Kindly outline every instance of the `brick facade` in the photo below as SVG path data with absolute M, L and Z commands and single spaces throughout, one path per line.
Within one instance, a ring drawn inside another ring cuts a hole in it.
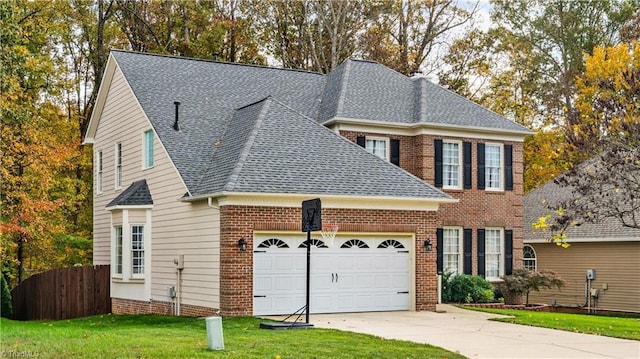
M 240 252 L 237 243 L 240 238 L 245 238 L 248 248 L 253 248 L 253 233 L 257 230 L 267 230 L 300 231 L 300 208 L 263 207 L 251 206 L 221 206 L 221 268 L 220 289 L 221 315 L 228 316 L 253 315 L 253 251 Z M 435 310 L 437 298 L 436 251 L 426 252 L 422 244 L 427 238 L 433 241 L 436 225 L 436 212 L 416 211 L 373 210 L 323 208 L 323 223 L 338 224 L 341 231 L 358 232 L 411 232 L 415 234 L 416 281 L 415 296 L 416 310 Z
M 437 301 L 436 244 L 435 229 L 444 226 L 457 226 L 473 229 L 472 254 L 473 275 L 477 273 L 477 251 L 476 232 L 478 228 L 499 227 L 513 230 L 513 267 L 519 269 L 522 265 L 523 228 L 522 218 L 523 206 L 523 164 L 522 142 L 503 142 L 513 146 L 513 171 L 514 191 L 491 192 L 477 189 L 477 143 L 481 140 L 469 138 L 454 138 L 458 140 L 472 143 L 472 189 L 443 191 L 458 199 L 459 203 L 441 205 L 438 212 L 421 211 L 346 209 L 323 208 L 323 223 L 337 224 L 342 232 L 368 233 L 391 232 L 415 233 L 415 310 L 435 310 Z M 254 231 L 266 230 L 285 231 L 300 231 L 300 208 L 249 206 L 227 206 L 220 206 L 220 315 L 229 316 L 253 315 L 253 241 Z M 414 136 L 402 136 L 392 135 L 388 138 L 400 140 L 400 167 L 429 183 L 434 183 L 434 140 L 442 137 L 422 135 Z M 173 303 L 154 301 L 146 302 L 126 299 L 112 298 L 113 314 L 174 314 Z M 182 304 L 181 315 L 194 316 L 216 315 L 217 309 Z M 377 134 L 342 131 L 341 135 L 355 142 L 358 136 L 381 136 Z M 433 252 L 426 252 L 422 243 L 429 238 L 434 246 Z M 243 252 L 238 249 L 238 241 L 241 237 L 246 240 L 248 250 Z
M 441 205 L 438 210 L 436 227 L 449 226 L 456 226 L 473 229 L 472 254 L 472 266 L 473 274 L 477 274 L 477 244 L 476 237 L 477 229 L 489 227 L 500 227 L 513 230 L 513 268 L 522 268 L 523 230 L 523 142 L 495 141 L 487 141 L 474 138 L 458 137 L 447 137 L 423 135 L 410 136 L 390 135 L 387 138 L 400 140 L 400 167 L 422 179 L 427 183 L 434 184 L 435 171 L 434 156 L 434 139 L 447 139 L 470 142 L 472 149 L 472 188 L 461 190 L 442 190 L 446 193 L 459 200 L 459 203 Z M 477 146 L 478 142 L 499 142 L 513 146 L 513 190 L 496 192 L 477 189 Z M 340 134 L 355 143 L 358 136 L 373 136 L 380 137 L 380 133 L 341 131 Z
M 128 314 L 150 314 L 171 315 L 175 315 L 175 311 L 174 304 L 170 302 L 158 301 L 148 301 L 150 302 L 129 299 L 117 298 L 112 298 L 112 313 L 121 315 Z M 213 308 L 182 304 L 180 309 L 181 315 L 195 317 L 212 316 L 217 315 L 217 310 Z

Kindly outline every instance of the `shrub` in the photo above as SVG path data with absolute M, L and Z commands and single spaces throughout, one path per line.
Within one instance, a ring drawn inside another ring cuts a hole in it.
M 7 282 L 5 279 L 4 275 L 0 275 L 0 291 L 1 295 L 0 302 L 1 302 L 0 311 L 1 316 L 7 318 L 11 318 L 12 314 L 12 309 L 11 293 Z
M 555 272 L 550 270 L 534 271 L 536 272 L 523 269 L 515 269 L 512 274 L 504 277 L 504 281 L 500 286 L 501 291 L 506 295 L 513 297 L 525 295 L 526 297 L 526 304 L 529 305 L 529 295 L 530 291 L 538 291 L 541 289 L 550 289 L 555 287 L 559 289 L 565 285 L 565 281 Z
M 450 276 L 452 275 L 444 276 L 443 274 L 443 300 L 447 302 L 470 303 L 485 303 L 494 301 L 494 295 L 492 285 L 482 277 L 463 274 L 462 275 Z

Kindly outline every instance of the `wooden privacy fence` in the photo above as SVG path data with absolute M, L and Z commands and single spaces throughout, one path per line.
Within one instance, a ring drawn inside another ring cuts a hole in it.
M 100 314 L 106 314 L 111 312 L 110 288 L 110 265 L 105 265 L 66 268 L 57 268 L 29 277 L 12 290 L 13 318 L 17 320 L 54 320 L 67 319 Z

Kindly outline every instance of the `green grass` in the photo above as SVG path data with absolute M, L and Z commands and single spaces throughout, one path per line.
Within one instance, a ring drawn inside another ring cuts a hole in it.
M 498 314 L 509 315 L 509 318 L 497 318 L 492 320 L 510 323 L 520 324 L 539 327 L 550 328 L 574 332 L 620 338 L 625 339 L 640 340 L 640 318 L 576 314 L 572 314 L 552 312 L 540 312 L 521 310 L 480 308 L 462 307 L 468 309 Z
M 460 358 L 464 357 L 437 347 L 404 341 L 388 340 L 373 336 L 328 329 L 270 330 L 258 329 L 261 319 L 249 318 L 223 318 L 223 331 L 225 350 L 216 352 L 207 350 L 206 328 L 204 319 L 150 315 L 128 316 L 103 315 L 90 317 L 58 321 L 24 322 L 0 319 L 0 334 L 2 355 L 45 358 L 215 358 L 222 357 L 245 358 Z

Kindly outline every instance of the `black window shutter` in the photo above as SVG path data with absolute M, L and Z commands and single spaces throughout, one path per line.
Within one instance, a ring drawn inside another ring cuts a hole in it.
M 472 159 L 472 146 L 470 142 L 463 142 L 463 175 L 464 189 L 472 189 L 472 167 L 471 163 Z
M 472 275 L 472 229 L 464 229 L 463 232 L 464 233 L 463 238 L 463 251 L 464 255 L 463 264 L 463 270 L 464 274 Z
M 359 146 L 364 147 L 366 146 L 366 141 L 365 136 L 358 136 L 356 141 Z
M 513 150 L 511 145 L 504 145 L 505 172 L 505 190 L 513 190 L 513 173 L 512 154 Z
M 437 273 L 440 273 L 439 274 L 443 272 L 443 229 L 441 228 L 437 228 L 436 233 L 436 238 L 437 260 Z
M 505 230 L 505 275 L 511 275 L 513 270 L 513 230 Z
M 434 141 L 435 153 L 435 186 L 439 188 L 443 187 L 443 142 L 441 139 L 437 139 Z
M 485 143 L 478 143 L 477 146 L 477 185 L 478 189 L 485 189 Z
M 390 162 L 395 165 L 400 166 L 400 140 L 398 139 L 391 139 L 390 142 Z
M 478 262 L 478 275 L 485 277 L 485 229 L 477 229 L 477 248 L 478 254 L 477 252 Z

